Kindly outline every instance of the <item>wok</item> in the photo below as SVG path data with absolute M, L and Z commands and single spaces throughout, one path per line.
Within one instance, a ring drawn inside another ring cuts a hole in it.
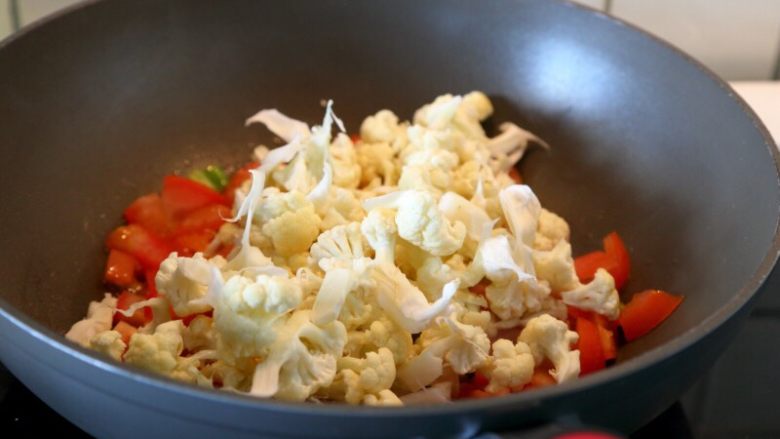
M 5 365 L 39 397 L 81 428 L 99 437 L 242 437 L 273 436 L 344 437 L 467 436 L 561 424 L 583 423 L 628 433 L 661 412 L 710 366 L 729 341 L 773 267 L 778 256 L 778 153 L 761 123 L 729 87 L 702 66 L 671 47 L 613 18 L 569 4 L 542 0 L 390 2 L 300 1 L 117 0 L 90 2 L 37 25 L 3 43 L 0 52 L 0 142 L 2 201 L 0 275 L 0 357 Z M 494 122 L 513 121 L 535 132 L 552 145 L 551 151 L 535 150 L 522 163 L 521 172 L 545 205 L 571 222 L 575 253 L 592 250 L 607 231 L 617 229 L 628 243 L 634 266 L 628 292 L 654 287 L 685 295 L 685 303 L 661 328 L 624 348 L 614 368 L 563 385 L 486 400 L 464 401 L 447 405 L 393 409 L 281 403 L 192 387 L 118 365 L 66 341 L 61 334 L 85 313 L 87 302 L 100 296 L 105 234 L 119 223 L 121 210 L 137 195 L 154 191 L 165 174 L 213 163 L 238 164 L 248 160 L 253 145 L 270 138 L 262 128 L 245 128 L 242 121 L 260 107 L 272 107 L 312 123 L 321 117 L 320 99 L 334 98 L 337 112 L 354 132 L 363 116 L 386 107 L 407 118 L 417 106 L 444 92 L 462 93 L 482 89 L 495 100 Z

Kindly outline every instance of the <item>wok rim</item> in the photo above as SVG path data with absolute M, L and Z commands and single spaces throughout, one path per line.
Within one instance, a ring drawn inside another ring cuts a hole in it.
M 35 339 L 64 354 L 77 359 L 82 363 L 159 390 L 174 392 L 177 396 L 201 399 L 205 402 L 232 405 L 242 409 L 252 409 L 289 415 L 337 418 L 424 418 L 434 416 L 464 415 L 509 406 L 528 408 L 540 406 L 543 401 L 583 392 L 610 382 L 623 379 L 671 358 L 694 345 L 731 319 L 753 298 L 772 271 L 780 255 L 780 203 L 772 243 L 755 271 L 732 296 L 713 313 L 678 337 L 622 363 L 618 363 L 600 372 L 557 385 L 491 398 L 462 400 L 447 404 L 409 406 L 388 408 L 339 404 L 327 404 L 297 403 L 254 397 L 247 394 L 233 393 L 184 383 L 121 363 L 117 363 L 96 352 L 76 344 L 34 320 L 0 297 L 0 316 Z M 743 98 L 726 82 L 702 63 L 670 43 L 630 23 L 599 10 L 565 0 L 557 0 L 558 6 L 573 8 L 607 21 L 609 25 L 627 28 L 679 56 L 702 74 L 702 80 L 710 80 L 736 104 L 761 135 L 763 143 L 773 160 L 777 187 L 780 188 L 780 139 L 775 142 L 765 125 Z M 63 8 L 31 23 L 0 41 L 0 50 L 39 28 L 72 12 L 113 0 L 84 0 Z M 201 423 L 205 422 L 235 430 L 259 431 L 247 425 L 239 425 L 193 417 L 136 399 L 129 399 L 111 392 L 112 397 L 128 400 L 136 405 L 143 405 L 176 417 Z M 60 372 L 98 391 L 109 393 L 58 368 Z M 35 357 L 26 347 L 7 339 L 11 344 Z

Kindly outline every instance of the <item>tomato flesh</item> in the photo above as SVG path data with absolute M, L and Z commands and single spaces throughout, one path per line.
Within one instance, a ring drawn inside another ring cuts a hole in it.
M 577 344 L 577 348 L 580 352 L 580 375 L 583 376 L 595 372 L 604 368 L 605 364 L 605 359 L 601 339 L 597 325 L 590 320 L 585 318 L 577 318 L 576 325 L 576 331 L 579 336 Z
M 128 224 L 130 225 L 118 227 L 109 236 L 106 243 L 108 248 L 122 251 L 131 255 L 137 259 L 145 269 L 157 269 L 162 261 L 170 254 L 173 249 L 166 241 L 156 236 L 138 224 Z
M 682 296 L 673 295 L 661 290 L 648 290 L 635 294 L 630 301 L 622 310 L 618 320 L 626 340 L 631 341 L 646 334 L 659 325 L 679 306 L 683 299 Z
M 105 282 L 122 287 L 128 287 L 136 283 L 135 273 L 140 270 L 140 264 L 134 257 L 124 252 L 115 249 L 111 249 L 109 254 L 104 275 Z
M 138 224 L 159 236 L 167 236 L 171 231 L 172 227 L 171 220 L 164 206 L 162 198 L 158 194 L 154 193 L 139 197 L 128 206 L 124 212 L 124 216 L 128 223 L 133 224 Z
M 203 184 L 187 178 L 173 175 L 164 177 L 161 197 L 164 205 L 168 212 L 175 218 L 179 218 L 199 208 L 207 206 L 211 204 L 227 204 L 228 201 L 219 193 Z
M 138 327 L 143 326 L 152 320 L 152 313 L 150 307 L 145 307 L 136 311 L 130 316 L 126 316 L 123 314 L 118 312 L 114 315 L 117 322 L 123 321 L 133 326 Z M 117 310 L 126 310 L 135 303 L 145 300 L 144 296 L 127 291 L 123 291 L 117 298 Z

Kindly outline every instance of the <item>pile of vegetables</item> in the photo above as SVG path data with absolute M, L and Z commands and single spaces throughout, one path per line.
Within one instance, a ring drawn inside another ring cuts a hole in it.
M 620 344 L 642 336 L 667 319 L 683 298 L 656 289 L 638 293 L 624 306 L 619 293 L 631 275 L 629 251 L 615 231 L 604 238 L 603 249 L 573 259 L 567 222 L 543 207 L 530 187 L 522 184 L 515 167 L 531 141 L 546 147 L 542 140 L 512 123 L 501 124 L 498 136 L 488 138 L 480 123 L 493 113 L 491 102 L 480 91 L 461 96 L 444 95 L 416 111 L 413 122 L 402 122 L 388 109 L 364 119 L 359 135 L 347 136 L 329 101 L 322 124 L 312 128 L 275 110 L 262 110 L 246 122 L 263 124 L 286 144 L 273 150 L 261 145 L 254 152 L 255 160 L 229 175 L 215 165 L 183 176 L 165 176 L 161 192 L 138 197 L 124 212 L 126 223 L 109 234 L 105 281 L 110 292 L 90 304 L 86 318 L 74 324 L 66 337 L 120 361 L 182 381 L 283 400 L 314 400 L 376 405 L 416 404 L 496 396 L 564 382 L 602 369 L 616 360 Z

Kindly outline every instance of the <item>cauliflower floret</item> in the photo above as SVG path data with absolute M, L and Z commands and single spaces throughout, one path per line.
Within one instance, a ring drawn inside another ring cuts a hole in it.
M 378 401 L 380 392 L 388 391 L 395 381 L 396 371 L 393 353 L 388 348 L 380 348 L 375 352 L 366 352 L 365 358 L 343 357 L 338 359 L 339 376 L 336 380 L 342 380 L 345 388 L 344 400 L 351 404 L 359 404 L 365 401 L 370 394 Z
M 122 355 L 127 347 L 126 343 L 123 341 L 122 336 L 119 332 L 112 330 L 100 332 L 91 338 L 89 347 L 110 357 L 120 362 Z
M 270 239 L 274 249 L 279 255 L 286 257 L 299 253 L 307 251 L 319 234 L 321 221 L 315 210 L 314 205 L 300 192 L 296 191 L 281 193 L 275 188 L 266 188 L 256 210 L 255 218 L 262 226 L 262 233 Z
M 330 152 L 333 169 L 333 184 L 342 188 L 353 189 L 357 187 L 361 180 L 361 166 L 358 162 L 356 152 L 353 144 L 349 137 L 343 133 L 339 133 L 330 146 Z
M 371 322 L 369 328 L 365 330 L 350 330 L 348 334 L 348 341 L 344 349 L 344 354 L 349 356 L 356 357 L 364 356 L 369 352 L 378 350 L 380 348 L 387 348 L 392 352 L 395 363 L 400 365 L 404 363 L 412 353 L 413 349 L 413 343 L 411 334 L 384 316 L 382 316 Z
M 283 315 L 298 306 L 302 299 L 302 292 L 300 287 L 294 280 L 281 276 L 260 275 L 254 280 L 239 276 L 230 277 L 221 287 L 214 308 L 214 326 L 218 333 L 218 343 L 219 351 L 228 358 L 244 358 L 264 355 L 277 337 L 277 332 L 284 321 Z
M 413 285 L 397 266 L 390 264 L 376 264 L 371 267 L 369 288 L 375 292 L 378 304 L 387 315 L 406 330 L 412 333 L 417 333 L 427 326 L 432 319 L 443 312 L 447 307 L 458 288 L 459 281 L 455 280 L 445 285 L 439 298 L 434 303 L 429 303 L 425 295 L 418 288 Z
M 320 234 L 316 242 L 312 245 L 310 254 L 312 258 L 312 262 L 324 269 L 323 264 L 326 266 L 334 260 L 349 260 L 361 258 L 368 256 L 368 247 L 366 242 L 361 234 L 361 224 L 356 222 L 337 226 Z
M 529 321 L 518 337 L 518 341 L 527 344 L 537 366 L 546 358 L 554 364 L 554 370 L 550 371 L 551 375 L 560 383 L 576 378 L 580 371 L 579 350 L 571 350 L 571 345 L 578 341 L 578 333 L 569 330 L 566 323 L 546 314 L 534 318 Z
M 533 261 L 537 277 L 548 282 L 552 291 L 560 292 L 572 290 L 580 286 L 579 280 L 576 273 L 573 260 L 571 254 L 571 245 L 565 240 L 559 240 L 551 250 L 547 251 L 533 251 Z
M 434 129 L 443 129 L 449 124 L 455 116 L 463 99 L 461 96 L 454 96 L 450 94 L 446 94 L 437 97 L 432 103 L 424 105 L 415 112 L 413 121 L 417 124 Z
M 427 148 L 417 150 L 404 157 L 404 163 L 398 185 L 400 190 L 413 189 L 423 189 L 414 185 L 419 179 L 418 175 L 422 173 L 425 177 L 436 190 L 446 190 L 452 185 L 452 173 L 459 163 L 459 158 L 455 153 L 439 148 Z M 411 171 L 413 178 L 408 175 Z
M 291 317 L 278 331 L 278 337 L 271 347 L 270 352 L 264 361 L 258 364 L 254 374 L 251 391 L 253 395 L 292 401 L 303 401 L 321 388 L 329 386 L 335 377 L 337 369 L 337 359 L 341 357 L 343 348 L 346 342 L 346 330 L 341 322 L 333 321 L 321 327 L 310 322 L 310 310 L 300 310 L 292 313 Z
M 366 117 L 362 123 L 360 129 L 361 138 L 363 142 L 385 142 L 389 143 L 395 140 L 403 129 L 399 123 L 399 119 L 392 111 L 384 109 L 379 111 L 375 115 Z
M 369 185 L 373 181 L 378 180 L 381 184 L 390 185 L 396 184 L 400 173 L 394 150 L 388 142 L 370 142 L 364 139 L 356 151 L 357 161 L 362 169 L 360 185 L 365 186 Z
M 97 334 L 111 329 L 113 319 L 113 315 L 115 311 L 117 299 L 106 292 L 104 297 L 100 302 L 94 301 L 90 302 L 87 313 L 87 317 L 74 324 L 66 334 L 66 338 L 85 347 L 89 347 L 91 339 Z
M 363 403 L 370 406 L 400 406 L 404 405 L 400 398 L 394 393 L 390 389 L 386 389 L 374 394 L 369 394 L 364 397 Z
M 523 129 L 512 123 L 504 122 L 499 127 L 501 134 L 489 140 L 488 145 L 491 156 L 491 165 L 494 171 L 498 174 L 506 174 L 522 157 L 528 146 L 529 142 L 533 141 L 549 149 L 549 145 L 537 136 L 530 132 Z
M 362 220 L 364 216 L 364 212 L 359 199 L 355 195 L 352 191 L 338 187 L 333 186 L 328 194 L 327 198 L 318 209 L 318 213 L 322 219 L 320 226 L 322 230 L 328 230 L 336 226 Z
M 179 357 L 183 350 L 184 346 L 181 334 L 184 327 L 180 319 L 160 324 L 152 334 L 135 333 L 130 340 L 127 351 L 124 356 L 125 363 L 134 365 L 152 371 L 167 375 L 172 374 L 179 364 Z
M 212 350 L 216 349 L 216 335 L 214 330 L 213 319 L 205 315 L 198 315 L 191 320 L 189 324 L 185 329 L 182 334 L 184 345 L 187 350 L 192 352 L 205 349 Z
M 375 260 L 384 263 L 394 263 L 395 257 L 395 250 L 397 231 L 397 227 L 395 223 L 395 212 L 390 209 L 384 208 L 377 208 L 370 211 L 360 225 L 360 230 L 367 241 L 375 253 Z
M 528 345 L 523 342 L 518 342 L 514 345 L 510 340 L 500 339 L 494 342 L 492 346 L 492 355 L 487 365 L 483 370 L 490 381 L 486 388 L 487 392 L 495 392 L 503 388 L 515 388 L 520 387 L 530 382 L 533 375 L 535 365 L 535 361 Z
M 397 208 L 395 220 L 400 237 L 436 256 L 442 256 L 449 255 L 455 252 L 462 246 L 466 233 L 466 227 L 460 222 L 451 223 L 439 209 L 435 198 L 431 193 L 417 190 L 410 190 L 394 193 L 368 200 L 364 204 L 369 211 L 376 207 Z
M 556 214 L 546 209 L 542 208 L 539 215 L 538 220 L 537 232 L 534 241 L 533 246 L 535 249 L 544 251 L 553 249 L 560 241 L 569 241 L 570 231 L 568 223 L 562 218 Z
M 430 256 L 424 259 L 423 264 L 417 267 L 415 283 L 426 296 L 429 300 L 434 301 L 438 299 L 445 284 L 460 278 L 460 274 L 449 265 L 442 262 L 441 257 Z
M 610 320 L 614 320 L 618 317 L 620 310 L 620 301 L 618 292 L 615 288 L 614 279 L 605 269 L 599 268 L 596 272 L 594 279 L 590 283 L 579 286 L 572 290 L 562 292 L 561 297 L 564 303 L 585 310 L 590 310 L 608 317 Z
M 161 264 L 155 278 L 156 287 L 160 294 L 168 300 L 177 316 L 185 316 L 205 312 L 211 309 L 209 305 L 198 300 L 205 296 L 210 278 L 210 263 L 204 258 L 202 253 L 197 253 L 192 257 L 179 257 L 175 251 L 167 257 Z
M 444 372 L 444 359 L 456 373 L 463 375 L 476 370 L 484 365 L 487 360 L 490 347 L 490 341 L 485 331 L 480 327 L 459 322 L 458 307 L 455 307 L 455 311 L 446 317 L 437 318 L 436 325 L 430 327 L 422 332 L 416 343 L 422 349 L 419 355 L 409 360 L 399 371 L 399 377 L 409 391 L 415 391 L 430 384 Z

